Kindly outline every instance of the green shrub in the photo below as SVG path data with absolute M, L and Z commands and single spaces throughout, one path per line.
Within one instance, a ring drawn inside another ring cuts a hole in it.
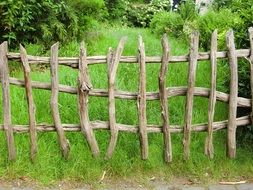
M 180 5 L 178 11 L 176 12 L 162 12 L 155 15 L 151 22 L 150 27 L 152 31 L 153 32 L 160 35 L 165 32 L 176 37 L 182 37 L 187 39 L 190 34 L 193 30 L 198 30 L 198 21 L 197 23 L 198 14 L 197 10 L 196 10 L 194 2 L 192 0 L 188 0 Z
M 125 21 L 125 13 L 128 8 L 128 7 L 130 3 L 128 0 L 105 0 L 105 3 L 108 10 L 110 20 L 117 20 L 117 19 Z
M 178 7 L 178 12 L 184 21 L 194 21 L 198 16 L 198 12 L 195 6 L 195 4 L 192 0 L 188 0 L 180 4 L 179 9 Z
M 218 44 L 220 49 L 225 49 L 225 43 L 226 35 L 227 31 L 231 28 L 236 29 L 240 28 L 243 23 L 243 22 L 239 15 L 234 13 L 229 9 L 223 9 L 219 11 L 219 12 L 211 10 L 209 11 L 205 14 L 199 17 L 198 22 L 201 38 L 200 37 L 201 46 L 206 49 L 210 48 L 210 39 L 212 32 L 216 29 L 218 29 Z
M 151 30 L 156 34 L 160 35 L 166 32 L 167 33 L 170 35 L 176 36 L 177 37 L 181 36 L 184 23 L 183 19 L 182 18 L 178 13 L 172 12 L 163 12 L 156 14 L 152 20 L 150 26 Z
M 218 10 L 224 8 L 225 6 L 225 8 L 231 5 L 232 1 L 230 0 L 214 0 L 213 5 L 214 8 Z
M 148 3 L 143 3 L 137 2 L 139 3 L 133 3 L 129 1 L 121 0 L 117 0 L 117 3 L 109 11 L 111 18 L 115 19 L 119 19 L 125 24 L 129 26 L 142 27 L 148 27 L 151 21 L 151 20 L 155 14 L 163 11 L 167 11 L 170 10 L 170 1 L 168 0 L 152 0 L 147 4 Z
M 41 42 L 46 43 L 54 41 L 69 41 L 78 38 L 82 38 L 84 33 L 87 29 L 86 23 L 91 22 L 88 20 L 97 19 L 102 16 L 104 6 L 103 0 L 88 1 L 88 0 L 69 1 L 65 0 L 64 1 L 52 0 L 30 0 L 32 1 L 20 0 L 15 1 L 11 0 L 5 0 L 0 3 L 0 17 L 1 21 L 0 26 L 0 41 L 8 40 L 9 43 L 14 42 L 10 45 L 19 45 L 16 43 L 30 43 Z

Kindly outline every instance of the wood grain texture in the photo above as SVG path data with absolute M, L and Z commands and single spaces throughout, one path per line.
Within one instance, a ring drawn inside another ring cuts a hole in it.
M 185 117 L 184 136 L 183 142 L 184 148 L 184 157 L 186 160 L 189 159 L 190 153 L 190 144 L 192 119 L 193 109 L 194 90 L 196 74 L 197 64 L 198 53 L 199 39 L 199 33 L 197 32 L 193 32 L 191 35 L 190 53 L 189 58 L 189 62 L 188 81 L 188 88 L 186 98 Z
M 166 89 L 167 93 L 166 93 L 168 98 L 172 97 L 181 96 L 185 96 L 187 92 L 188 87 L 180 86 L 176 87 L 167 87 Z M 119 90 L 115 90 L 115 98 L 121 99 L 136 100 L 138 95 L 138 92 L 131 92 Z M 209 98 L 210 90 L 210 89 L 202 87 L 194 87 L 194 96 Z M 89 96 L 104 97 L 108 97 L 108 90 L 104 89 L 91 89 L 89 92 Z M 46 83 L 34 81 L 31 81 L 32 88 L 48 90 L 51 90 L 51 85 L 50 83 Z M 63 92 L 73 94 L 77 94 L 77 88 L 75 87 L 63 85 L 59 85 L 59 92 Z M 246 98 L 242 97 L 238 97 L 237 102 L 238 107 L 251 107 L 251 99 Z M 225 92 L 216 91 L 216 95 L 217 101 L 228 103 L 229 99 L 229 94 L 223 93 Z M 155 100 L 159 100 L 159 93 L 157 92 L 147 92 L 146 94 L 147 100 L 151 101 Z M 24 80 L 19 79 L 11 77 L 10 78 L 10 84 L 18 86 L 24 87 Z
M 120 61 L 120 58 L 122 54 L 126 40 L 126 39 L 124 36 L 120 41 L 117 48 L 115 53 L 113 53 L 109 50 L 108 56 L 110 56 L 106 59 L 109 61 L 108 64 L 108 92 L 109 106 L 108 104 L 109 110 L 109 119 L 111 136 L 109 144 L 106 155 L 106 159 L 107 159 L 111 158 L 113 153 L 116 146 L 117 141 L 118 137 L 118 130 L 116 126 L 115 106 L 115 81 L 117 69 Z
M 70 147 L 69 144 L 69 142 L 65 136 L 64 131 L 62 127 L 61 122 L 58 105 L 59 82 L 58 75 L 58 51 L 59 43 L 55 43 L 51 48 L 50 66 L 51 76 L 51 98 L 50 103 L 53 120 L 55 125 L 58 136 L 58 138 L 63 156 L 66 159 L 68 159 Z
M 139 36 L 138 39 L 138 52 L 139 72 L 139 92 L 137 100 L 138 113 L 139 121 L 140 144 L 141 148 L 141 156 L 143 160 L 149 159 L 148 158 L 148 144 L 147 125 L 146 106 L 146 71 L 145 52 L 145 47 L 141 36 Z
M 7 42 L 3 42 L 0 46 L 0 61 L 1 75 L 2 91 L 3 111 L 3 126 L 5 133 L 7 143 L 8 153 L 8 159 L 11 160 L 15 160 L 16 156 L 16 153 L 14 139 L 12 125 L 11 116 L 11 112 L 10 93 L 9 74 L 8 61 L 7 57 L 8 47 Z
M 99 155 L 99 148 L 94 134 L 90 124 L 88 110 L 88 98 L 89 92 L 92 87 L 89 76 L 88 72 L 88 68 L 86 56 L 86 49 L 84 45 L 84 42 L 81 43 L 80 52 L 79 68 L 78 83 L 78 104 L 80 120 L 80 124 L 82 133 L 86 136 L 87 141 L 94 157 L 98 157 Z
M 251 120 L 253 123 L 253 27 L 250 27 L 248 31 L 249 34 L 250 46 L 251 53 L 249 58 L 250 64 L 250 77 L 251 93 Z
M 209 100 L 208 111 L 208 135 L 206 139 L 205 150 L 205 154 L 211 159 L 212 159 L 214 154 L 213 141 L 213 126 L 215 110 L 216 98 L 216 88 L 217 68 L 217 54 L 216 56 L 217 50 L 217 30 L 216 30 L 212 33 L 211 42 L 210 60 L 211 66 L 211 83 Z
M 20 44 L 20 51 L 21 61 L 23 66 L 24 76 L 25 86 L 27 102 L 28 106 L 29 120 L 30 141 L 30 160 L 34 162 L 36 156 L 37 150 L 37 137 L 36 128 L 35 105 L 33 100 L 32 91 L 31 81 L 30 74 L 31 70 L 29 64 L 27 56 L 27 53 L 24 47 Z
M 230 86 L 229 107 L 228 122 L 227 139 L 227 154 L 229 158 L 235 158 L 236 156 L 236 126 L 237 106 L 238 86 L 238 74 L 237 57 L 235 49 L 234 37 L 233 30 L 229 30 L 227 33 L 226 38 L 226 42 L 228 50 L 228 55 L 230 70 L 230 76 L 231 74 L 230 82 Z
M 78 65 L 79 57 L 59 57 L 59 64 L 62 65 L 68 66 L 74 68 L 78 68 Z M 28 59 L 30 64 L 49 64 L 51 58 L 47 57 L 37 56 L 28 55 Z M 89 56 L 88 58 L 87 56 L 88 65 L 101 64 L 106 64 L 107 62 L 107 57 L 105 56 Z M 177 63 L 186 62 L 188 63 L 189 59 L 189 55 L 179 55 L 175 56 L 171 56 L 169 62 L 169 64 L 173 64 Z M 138 62 L 138 57 L 136 56 L 121 56 L 120 60 L 121 64 L 130 63 L 137 64 Z M 159 56 L 146 56 L 146 63 L 156 64 L 160 64 L 163 57 Z M 238 57 L 242 57 L 242 58 L 251 56 L 250 55 L 250 49 L 237 49 L 236 52 Z M 210 52 L 199 52 L 198 58 L 198 61 L 205 60 L 210 60 Z M 20 54 L 11 52 L 9 53 L 8 54 L 8 58 L 12 60 L 20 60 Z M 222 59 L 227 58 L 227 51 L 219 51 L 221 52 L 217 52 L 217 59 Z
M 139 133 L 139 126 L 137 125 L 128 125 L 124 124 L 116 123 L 116 125 L 119 131 L 131 133 Z M 91 121 L 90 123 L 92 127 L 93 130 L 110 130 L 109 123 L 108 121 Z M 37 132 L 52 132 L 56 131 L 56 129 L 54 125 L 44 124 L 39 124 L 36 126 Z M 236 125 L 242 127 L 251 124 L 251 120 L 250 115 L 240 117 L 236 119 Z M 79 124 L 62 124 L 64 131 L 71 132 L 80 132 L 81 129 Z M 192 132 L 206 132 L 208 128 L 208 124 L 207 123 L 204 123 L 200 124 L 196 124 L 192 125 Z M 216 131 L 220 130 L 225 129 L 227 128 L 228 120 L 223 120 L 225 121 L 218 121 L 213 123 L 213 130 Z M 29 132 L 29 126 L 27 125 L 13 125 L 13 129 L 15 133 L 22 133 Z M 163 131 L 162 126 L 156 125 L 147 125 L 147 132 L 150 133 L 162 133 Z M 170 125 L 170 132 L 173 133 L 183 133 L 183 126 L 175 125 Z M 0 124 L 0 130 L 3 130 L 3 125 Z
M 161 115 L 163 122 L 163 128 L 164 148 L 164 156 L 165 162 L 171 162 L 172 160 L 172 150 L 171 139 L 169 122 L 169 118 L 168 101 L 168 96 L 166 88 L 166 74 L 168 69 L 168 65 L 170 57 L 170 49 L 167 37 L 167 34 L 164 34 L 161 41 L 163 49 L 162 63 L 161 64 L 160 71 L 158 79 L 159 79 L 159 94 L 161 105 Z

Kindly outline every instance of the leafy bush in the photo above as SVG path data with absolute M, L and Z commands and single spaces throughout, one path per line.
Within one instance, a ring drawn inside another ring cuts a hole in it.
M 178 12 L 184 21 L 192 21 L 196 19 L 197 19 L 198 15 L 198 12 L 195 6 L 195 4 L 192 0 L 188 0 L 180 4 L 179 9 L 178 7 Z
M 109 12 L 112 18 L 115 19 L 121 19 L 122 22 L 130 26 L 141 27 L 148 27 L 154 15 L 159 12 L 166 11 L 170 10 L 170 1 L 168 0 L 151 0 L 148 4 L 142 3 L 132 3 L 129 1 L 121 0 L 117 0 L 117 2 L 114 6 Z
M 175 12 L 164 12 L 156 14 L 152 20 L 150 26 L 151 30 L 155 33 L 160 35 L 165 32 L 176 37 L 188 37 L 191 32 L 198 29 L 198 22 L 197 24 L 198 13 L 192 0 L 188 0 L 180 5 L 178 10 Z
M 219 11 L 219 12 L 211 10 L 209 11 L 205 14 L 199 17 L 198 22 L 200 32 L 201 36 L 200 40 L 202 48 L 209 49 L 210 47 L 210 37 L 212 33 L 215 29 L 218 29 L 218 44 L 220 49 L 225 49 L 225 43 L 226 35 L 227 31 L 231 28 L 235 29 L 240 29 L 243 23 L 243 21 L 238 14 L 233 13 L 230 9 L 223 9 Z
M 11 41 L 14 46 L 14 42 L 25 43 L 29 42 L 32 43 L 40 41 L 45 43 L 53 41 L 66 41 L 83 37 L 83 32 L 87 29 L 86 24 L 90 22 L 90 16 L 96 19 L 101 16 L 101 9 L 104 7 L 103 0 L 88 1 L 88 0 L 69 1 L 65 0 L 64 1 L 52 0 L 33 0 L 29 1 L 23 0 L 19 0 L 15 1 L 11 0 L 5 0 L 0 3 L 0 17 L 1 21 L 0 26 L 0 41 L 8 40 L 9 44 Z
M 172 34 L 177 37 L 181 36 L 182 32 L 183 24 L 184 26 L 184 21 L 181 16 L 177 13 L 173 12 L 162 12 L 155 15 L 150 24 L 150 27 L 152 31 L 153 32 L 160 35 L 164 33 Z
M 105 3 L 108 10 L 109 16 L 110 19 L 113 20 L 119 19 L 120 20 L 126 20 L 124 19 L 125 17 L 125 13 L 130 3 L 128 0 L 105 0 Z
M 230 0 L 214 0 L 213 5 L 213 7 L 217 10 L 224 8 L 226 8 L 231 5 L 232 1 Z

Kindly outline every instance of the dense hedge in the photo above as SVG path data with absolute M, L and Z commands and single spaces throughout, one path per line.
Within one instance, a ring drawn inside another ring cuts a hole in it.
M 94 26 L 95 21 L 101 19 L 106 14 L 104 0 L 95 0 L 91 1 L 87 0 L 64 0 L 60 1 L 56 0 L 15 0 L 17 1 L 9 0 L 4 0 L 0 2 L 0 41 L 8 40 L 10 42 L 23 42 L 36 42 L 40 41 L 44 42 L 57 41 L 62 41 L 71 40 L 77 38 L 82 38 L 84 33 L 89 27 Z
M 178 30 L 182 31 L 179 37 L 188 37 L 189 33 L 193 30 L 200 30 L 201 36 L 201 44 L 203 48 L 208 49 L 209 42 L 211 33 L 214 29 L 218 29 L 219 35 L 219 46 L 224 49 L 224 39 L 226 31 L 231 27 L 235 31 L 237 47 L 243 48 L 248 46 L 248 36 L 247 31 L 249 27 L 253 26 L 253 18 L 252 14 L 253 10 L 253 0 L 215 0 L 212 7 L 203 15 L 199 15 L 197 10 L 192 0 L 189 0 L 181 4 L 178 11 L 173 13 L 169 12 L 157 13 L 151 21 L 151 30 L 155 33 L 160 34 L 164 32 L 168 32 L 172 35 L 178 37 Z M 166 21 L 163 19 L 167 19 Z

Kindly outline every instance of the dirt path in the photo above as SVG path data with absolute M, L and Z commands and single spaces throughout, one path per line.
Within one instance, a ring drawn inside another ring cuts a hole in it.
M 146 183 L 139 183 L 128 181 L 119 181 L 115 182 L 111 181 L 107 181 L 99 183 L 90 185 L 78 182 L 60 182 L 56 184 L 48 186 L 44 186 L 40 185 L 33 181 L 30 181 L 26 179 L 22 179 L 8 182 L 0 180 L 0 190 L 32 190 L 43 189 L 47 190 L 51 189 L 56 190 L 74 189 L 79 190 L 97 190 L 95 189 L 102 190 L 132 190 L 253 190 L 253 183 L 248 183 L 237 185 L 218 185 L 216 184 L 212 185 L 190 184 L 185 184 L 185 181 L 181 180 L 181 179 L 175 183 L 171 184 L 165 182 L 154 180 L 156 179 L 150 181 Z

